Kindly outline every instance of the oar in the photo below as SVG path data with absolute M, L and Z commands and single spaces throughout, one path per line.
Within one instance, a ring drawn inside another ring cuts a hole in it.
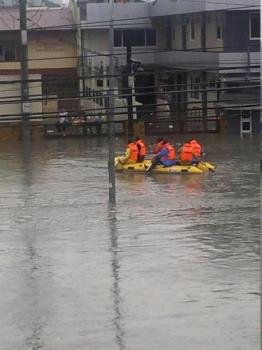
M 201 164 L 210 171 L 214 171 L 215 167 L 211 164 L 207 162 L 205 162 L 201 160 L 199 160 L 200 165 Z
M 114 162 L 115 167 L 120 163 L 119 158 L 120 157 L 116 157 L 115 160 L 115 164 Z

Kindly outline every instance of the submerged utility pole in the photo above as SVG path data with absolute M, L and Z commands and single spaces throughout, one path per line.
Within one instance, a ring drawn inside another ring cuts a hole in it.
M 127 99 L 128 119 L 128 136 L 132 138 L 133 136 L 134 131 L 133 126 L 133 92 L 132 85 L 130 88 L 130 83 L 132 71 L 132 49 L 130 41 L 130 37 L 129 39 L 126 48 L 126 55 L 127 75 L 127 80 L 126 78 L 127 84 Z
M 108 125 L 109 147 L 109 157 L 108 161 L 109 181 L 109 204 L 115 204 L 116 199 L 115 188 L 115 159 L 114 161 L 115 155 L 115 136 L 114 113 L 114 55 L 113 57 L 114 51 L 114 39 L 113 16 L 113 12 L 114 0 L 111 0 L 111 15 L 109 33 L 109 91 L 108 98 L 109 96 L 108 117 Z
M 28 46 L 27 23 L 27 15 L 26 11 L 27 5 L 27 0 L 20 0 L 20 63 L 21 75 L 20 73 L 21 79 L 21 105 L 22 127 L 22 135 L 23 139 L 27 138 L 28 140 L 30 137 L 30 122 L 29 117 L 30 109 L 29 94 L 28 71 Z

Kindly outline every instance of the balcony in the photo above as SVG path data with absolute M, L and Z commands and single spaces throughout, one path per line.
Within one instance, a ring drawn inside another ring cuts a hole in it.
M 168 66 L 180 69 L 190 70 L 197 69 L 211 69 L 221 69 L 221 73 L 226 72 L 227 74 L 234 73 L 247 73 L 247 66 L 259 65 L 260 61 L 259 52 L 252 52 L 249 54 L 245 52 L 236 52 L 232 53 L 224 52 L 210 52 L 188 51 L 165 51 L 161 52 L 156 52 L 154 55 L 154 63 L 159 65 Z M 259 68 L 251 68 L 249 73 L 259 73 Z M 191 62 L 195 62 L 193 66 Z M 232 70 L 229 68 L 232 67 Z
M 86 3 L 86 20 L 82 20 L 82 27 L 84 28 L 86 24 L 90 30 L 92 23 L 92 29 L 109 28 L 109 22 L 111 18 L 111 10 L 114 10 L 112 15 L 114 23 L 114 27 L 117 28 L 126 27 L 130 28 L 135 27 L 151 27 L 151 21 L 149 17 L 149 5 L 145 3 L 136 2 L 120 3 L 114 3 L 113 5 L 107 2 L 101 3 Z
M 162 1 L 158 0 L 154 5 L 150 5 L 149 12 L 150 16 L 153 17 L 166 16 L 170 15 L 185 14 L 189 13 L 210 11 L 229 10 L 233 8 L 237 10 L 237 8 L 241 9 L 243 6 L 243 10 L 247 10 L 250 5 L 253 11 L 255 9 L 253 6 L 257 6 L 258 10 L 260 7 L 258 0 L 249 0 L 247 5 L 247 1 L 243 0 L 237 1 L 237 5 L 233 5 L 229 1 L 223 4 L 223 1 L 211 0 L 195 1 L 195 2 L 180 0 L 165 0 L 164 7 Z

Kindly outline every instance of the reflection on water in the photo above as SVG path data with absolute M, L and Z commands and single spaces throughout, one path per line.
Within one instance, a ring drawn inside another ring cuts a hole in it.
M 124 342 L 124 333 L 122 327 L 121 302 L 120 287 L 119 285 L 120 281 L 119 272 L 120 266 L 118 254 L 119 249 L 118 246 L 118 234 L 117 229 L 116 208 L 113 206 L 109 206 L 109 211 L 108 216 L 111 239 L 112 264 L 113 286 L 112 290 L 113 294 L 114 323 L 116 330 L 116 342 L 118 345 L 119 350 L 125 349 Z
M 201 141 L 205 144 L 209 160 L 217 165 L 216 173 L 175 175 L 163 174 L 117 174 L 117 206 L 108 208 L 107 139 L 65 140 L 51 140 L 31 145 L 0 144 L 0 188 L 2 200 L 0 204 L 1 225 L 0 230 L 0 276 L 1 290 L 0 314 L 5 315 L 0 321 L 1 343 L 4 350 L 42 349 L 46 350 L 87 349 L 97 350 L 134 349 L 152 350 L 167 349 L 213 349 L 215 344 L 218 349 L 258 350 L 259 339 L 259 171 L 258 138 L 241 140 L 237 137 L 228 138 L 222 135 L 201 135 Z M 120 153 L 125 141 L 119 139 L 116 144 Z M 175 142 L 182 141 L 182 136 L 176 136 Z

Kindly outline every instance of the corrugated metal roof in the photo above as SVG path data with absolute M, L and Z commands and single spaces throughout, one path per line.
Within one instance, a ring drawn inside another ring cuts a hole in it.
M 74 24 L 72 15 L 69 8 L 38 8 L 34 9 L 27 9 L 27 16 L 28 30 L 36 29 L 63 30 L 72 28 Z M 19 8 L 0 8 L 0 31 L 6 31 L 19 30 Z

